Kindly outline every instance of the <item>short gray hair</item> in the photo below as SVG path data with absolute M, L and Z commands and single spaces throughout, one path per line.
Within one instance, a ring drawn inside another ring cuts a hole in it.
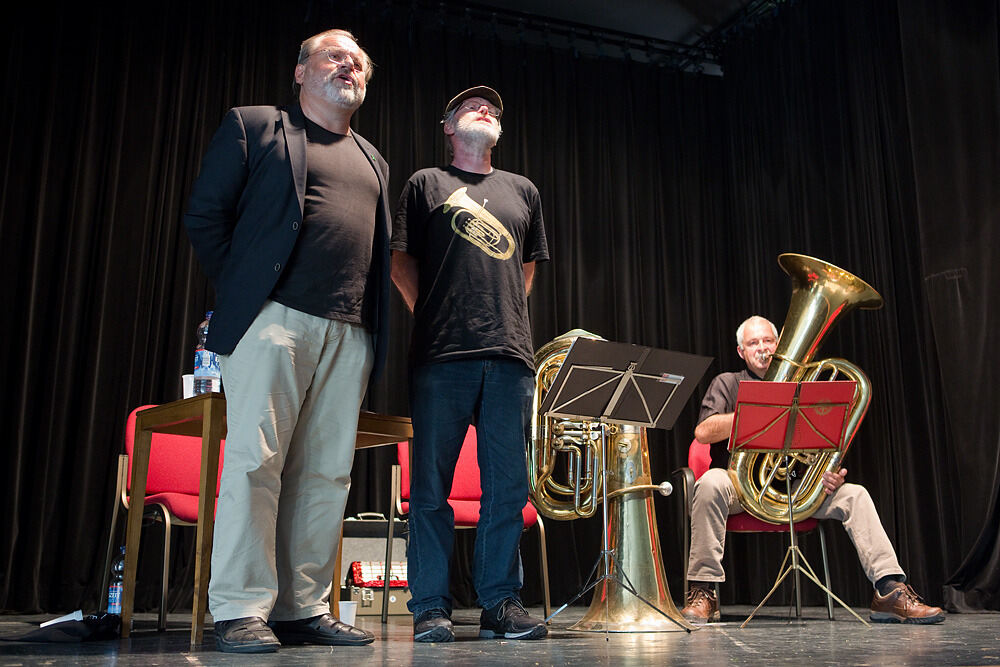
M 752 322 L 758 320 L 767 323 L 770 327 L 776 340 L 779 336 L 779 334 L 775 326 L 772 322 L 761 316 L 757 315 L 752 315 L 740 324 L 736 332 L 736 336 L 738 348 L 742 350 L 743 349 L 743 335 L 746 326 Z

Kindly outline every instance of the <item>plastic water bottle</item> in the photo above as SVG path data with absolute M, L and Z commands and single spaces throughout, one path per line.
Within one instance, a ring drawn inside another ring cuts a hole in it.
M 121 615 L 121 600 L 123 585 L 123 578 L 125 566 L 125 546 L 120 546 L 120 553 L 113 562 L 111 568 L 111 582 L 109 586 L 108 595 L 107 613 Z
M 205 320 L 199 326 L 197 330 L 197 342 L 195 351 L 194 372 L 194 395 L 208 393 L 221 387 L 221 369 L 218 355 L 205 348 L 211 317 L 214 311 L 207 311 Z

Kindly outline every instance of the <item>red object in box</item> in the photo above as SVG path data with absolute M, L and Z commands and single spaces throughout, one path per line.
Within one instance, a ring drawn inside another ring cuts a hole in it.
M 353 561 L 351 565 L 351 583 L 355 586 L 366 588 L 382 588 L 385 569 L 385 561 Z M 389 588 L 408 588 L 407 575 L 407 565 L 405 561 L 397 562 L 395 561 L 391 563 Z

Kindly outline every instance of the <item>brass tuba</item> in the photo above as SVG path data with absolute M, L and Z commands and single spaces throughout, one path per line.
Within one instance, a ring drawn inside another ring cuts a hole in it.
M 551 418 L 539 414 L 539 408 L 574 340 L 579 337 L 597 339 L 601 337 L 575 328 L 538 349 L 535 355 L 536 379 L 532 421 L 532 441 L 528 444 L 527 459 L 530 498 L 540 513 L 549 518 L 567 520 L 593 516 L 604 495 L 602 469 L 607 467 L 608 526 L 609 546 L 618 556 L 611 564 L 611 574 L 620 567 L 638 594 L 685 627 L 690 627 L 679 614 L 671 599 L 661 558 L 652 492 L 670 493 L 667 485 L 652 485 L 645 428 L 606 424 L 586 419 Z M 601 632 L 673 631 L 679 628 L 633 595 L 612 579 L 605 579 L 594 591 L 589 611 L 570 629 Z
M 843 316 L 854 309 L 879 309 L 883 304 L 883 298 L 863 280 L 829 263 L 804 255 L 785 253 L 778 257 L 779 266 L 792 278 L 793 288 L 791 302 L 772 361 L 764 377 L 768 381 L 810 381 L 820 379 L 835 380 L 841 373 L 858 384 L 846 417 L 844 449 L 837 453 L 796 454 L 790 467 L 793 475 L 801 480 L 793 488 L 792 508 L 793 520 L 799 521 L 813 515 L 825 498 L 822 483 L 823 472 L 836 472 L 868 408 L 871 398 L 871 385 L 865 373 L 846 359 L 834 358 L 813 362 L 823 338 Z M 788 473 L 781 455 L 737 451 L 730 455 L 729 472 L 742 505 L 751 514 L 762 520 L 778 524 L 788 522 L 788 503 L 785 480 Z

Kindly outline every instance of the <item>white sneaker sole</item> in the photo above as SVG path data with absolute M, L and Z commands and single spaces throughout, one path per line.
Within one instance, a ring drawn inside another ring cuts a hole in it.
M 480 628 L 479 637 L 489 639 L 497 639 L 501 638 L 510 639 L 539 639 L 547 636 L 547 629 L 544 625 L 540 625 L 519 633 L 509 632 L 507 633 L 497 632 L 493 630 Z

